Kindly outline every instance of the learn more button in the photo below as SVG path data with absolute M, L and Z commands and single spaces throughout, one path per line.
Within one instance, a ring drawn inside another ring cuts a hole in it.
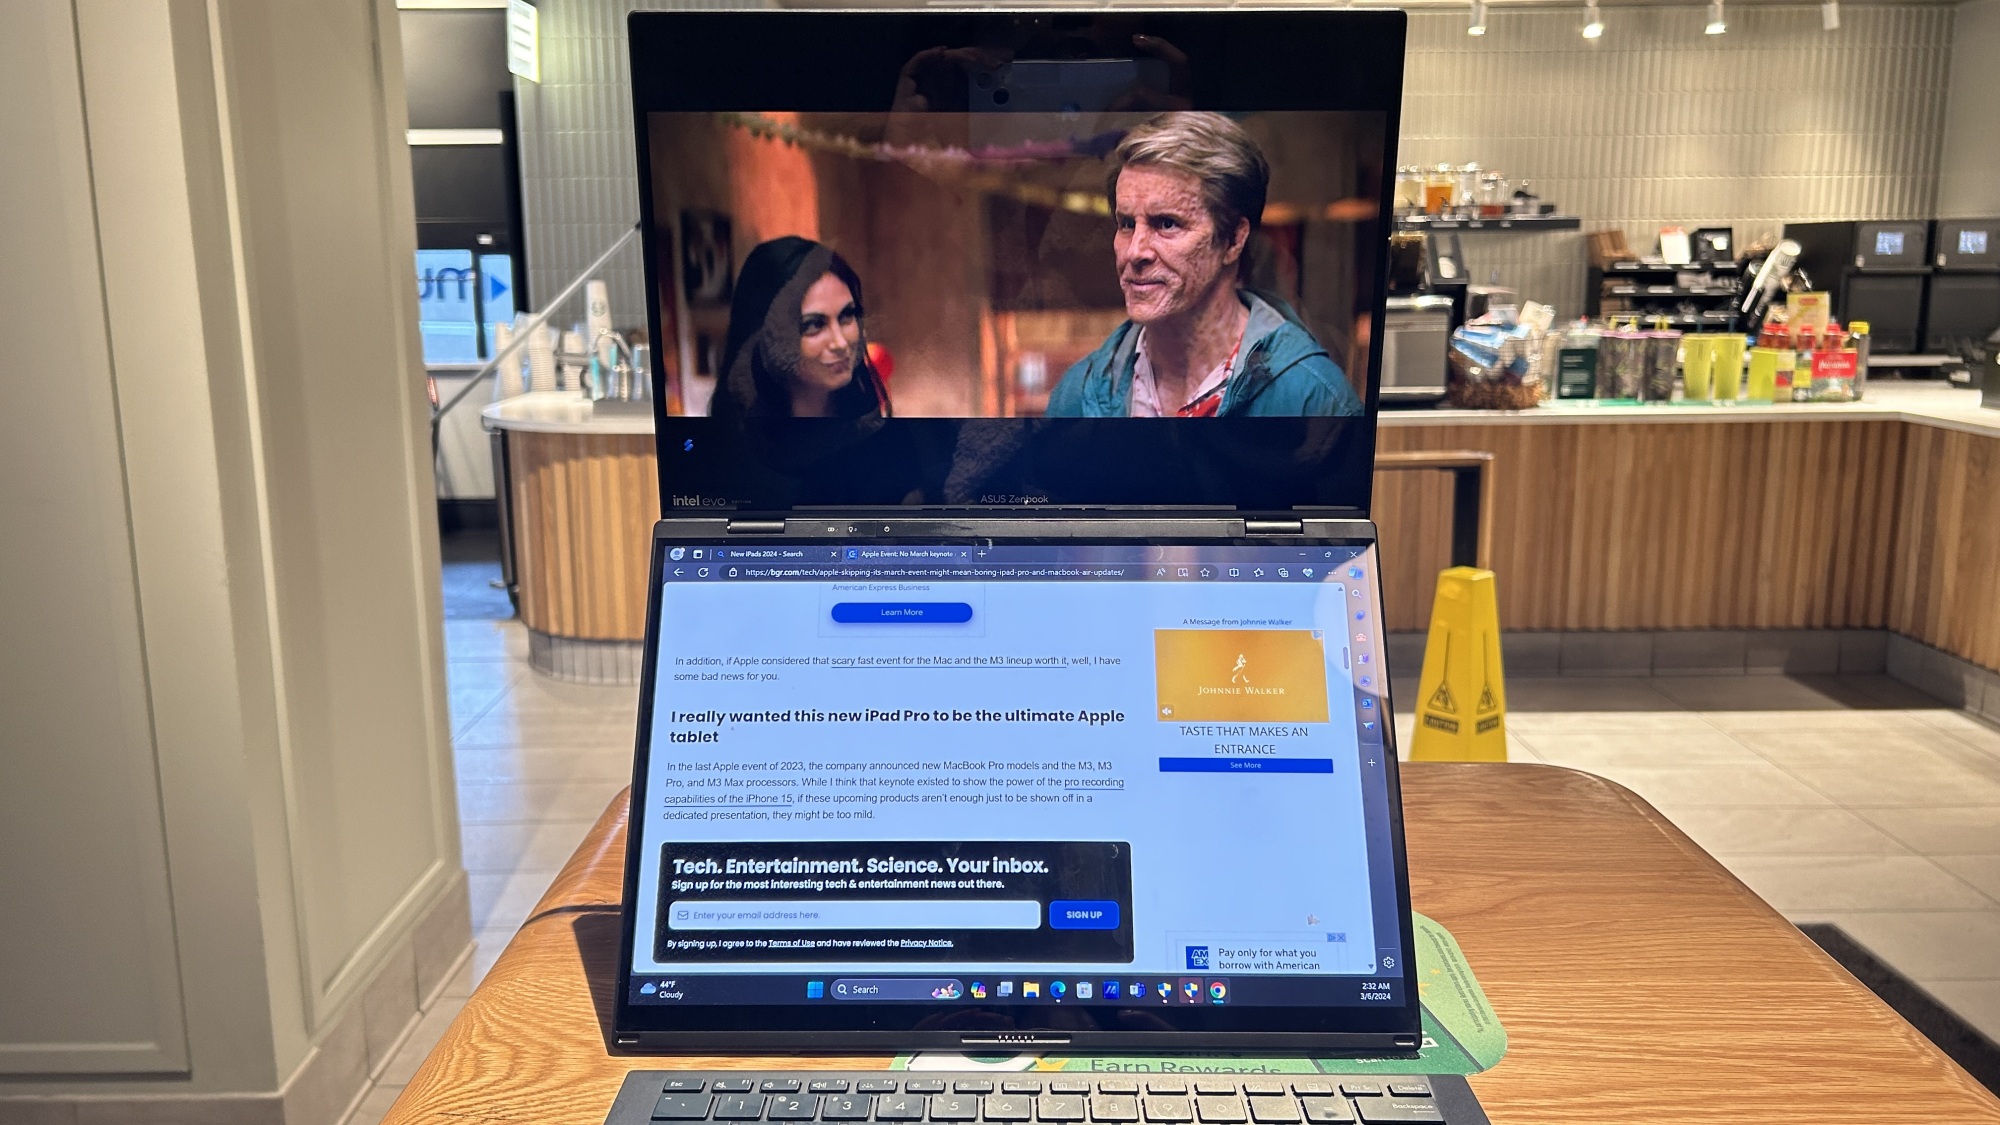
M 834 622 L 844 624 L 962 624 L 972 619 L 972 606 L 965 602 L 872 602 L 839 602 L 832 607 L 831 616 Z
M 1111 900 L 1057 900 L 1049 903 L 1049 927 L 1056 930 L 1114 930 L 1120 926 L 1121 916 L 1119 903 Z

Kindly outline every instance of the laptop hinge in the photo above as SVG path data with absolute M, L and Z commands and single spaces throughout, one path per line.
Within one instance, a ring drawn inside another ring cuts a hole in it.
M 961 1035 L 961 1046 L 1003 1046 L 1014 1047 L 1037 1046 L 1061 1046 L 1071 1043 L 1071 1036 L 1059 1033 L 1011 1032 L 969 1033 Z
M 1244 525 L 1245 533 L 1251 535 L 1265 534 L 1296 535 L 1303 533 L 1303 519 L 1246 519 Z
M 743 519 L 731 518 L 727 520 L 726 531 L 732 534 L 783 534 L 786 529 L 784 520 L 758 519 Z

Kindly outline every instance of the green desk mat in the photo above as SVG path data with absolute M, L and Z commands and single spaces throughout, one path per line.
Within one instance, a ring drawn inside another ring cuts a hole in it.
M 1414 916 L 1423 1041 L 1415 1058 L 1264 1058 L 1227 1054 L 1209 1056 L 1151 1057 L 923 1054 L 896 1056 L 891 1068 L 911 1070 L 989 1070 L 997 1072 L 1195 1073 L 1475 1074 L 1495 1066 L 1506 1053 L 1507 1036 L 1453 935 L 1433 920 L 1419 913 Z

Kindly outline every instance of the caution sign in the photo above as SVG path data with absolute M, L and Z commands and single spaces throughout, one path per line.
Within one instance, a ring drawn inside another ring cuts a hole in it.
M 1418 695 L 1417 722 L 1411 748 L 1411 760 L 1470 761 L 1506 761 L 1505 688 L 1499 645 L 1499 632 L 1494 575 L 1490 571 L 1458 566 L 1440 572 Z

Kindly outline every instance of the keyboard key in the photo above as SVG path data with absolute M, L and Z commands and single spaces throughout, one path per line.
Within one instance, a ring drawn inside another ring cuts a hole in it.
M 1432 1099 L 1367 1098 L 1354 1103 L 1362 1122 L 1371 1125 L 1405 1125 L 1409 1123 L 1442 1123 L 1444 1118 L 1436 1102 Z
M 990 1080 L 958 1080 L 953 1083 L 953 1092 L 963 1094 L 991 1094 L 994 1089 L 994 1082 Z
M 849 1091 L 851 1085 L 847 1080 L 835 1079 L 821 1079 L 811 1081 L 807 1088 L 809 1092 L 818 1093 L 845 1093 Z
M 1252 1080 L 1243 1082 L 1243 1091 L 1246 1095 L 1257 1096 L 1282 1096 L 1287 1092 L 1285 1086 L 1282 1082 L 1263 1080 Z
M 1034 1097 L 1024 1094 L 1001 1094 L 986 1096 L 983 1101 L 984 1118 L 991 1122 L 1013 1122 L 1028 1121 L 1032 1119 L 1034 1106 Z
M 904 1092 L 914 1094 L 940 1094 L 946 1092 L 946 1082 L 940 1079 L 908 1079 L 904 1085 Z
M 762 1118 L 766 1100 L 762 1094 L 726 1094 L 718 1098 L 714 1111 L 714 1118 L 719 1121 L 724 1120 L 756 1120 Z
M 1163 1123 L 1184 1123 L 1193 1121 L 1193 1107 L 1189 1098 L 1182 1096 L 1153 1094 L 1143 1099 L 1145 1119 L 1150 1122 Z
M 717 1093 L 747 1093 L 755 1091 L 755 1081 L 749 1079 L 716 1079 L 713 1084 L 713 1090 Z
M 930 1097 L 930 1119 L 934 1122 L 959 1122 L 976 1120 L 979 1114 L 980 1098 L 974 1095 L 962 1094 L 945 1094 Z
M 1300 1121 L 1299 1105 L 1293 1098 L 1280 1096 L 1276 1097 L 1251 1097 L 1248 1101 L 1251 1119 L 1259 1125 L 1291 1125 Z
M 1150 1079 L 1147 1084 L 1148 1092 L 1154 1094 L 1186 1094 L 1188 1089 L 1186 1081 L 1177 1079 Z
M 666 1080 L 663 1086 L 663 1092 L 700 1092 L 705 1088 L 706 1084 L 705 1080 L 696 1078 L 676 1078 Z
M 1331 1083 L 1320 1081 L 1301 1081 L 1293 1083 L 1293 1092 L 1302 1097 L 1315 1096 L 1325 1097 L 1333 1095 L 1335 1091 Z
M 872 1094 L 895 1093 L 898 1089 L 898 1085 L 895 1079 L 871 1079 L 861 1079 L 855 1083 L 855 1092 Z
M 1087 1081 L 1069 1080 L 1051 1080 L 1048 1085 L 1048 1092 L 1052 1094 L 1069 1094 L 1086 1095 L 1092 1092 L 1091 1084 Z
M 1400 1082 L 1392 1081 L 1387 1084 L 1387 1090 L 1390 1097 L 1410 1097 L 1425 1098 L 1433 1096 L 1431 1089 L 1426 1082 L 1414 1081 L 1406 1081 Z
M 1135 1095 L 1127 1093 L 1106 1093 L 1093 1096 L 1089 1101 L 1093 1121 L 1107 1123 L 1128 1123 L 1138 1121 L 1140 1116 L 1139 1101 Z
M 1379 1097 L 1384 1094 L 1382 1083 L 1373 1081 L 1354 1081 L 1344 1080 L 1339 1083 L 1339 1089 L 1341 1094 L 1348 1097 Z
M 797 1079 L 767 1079 L 762 1081 L 760 1088 L 763 1093 L 798 1093 L 801 1089 L 801 1082 Z
M 927 1101 L 922 1095 L 906 1094 L 883 1095 L 877 1099 L 875 1117 L 876 1121 L 919 1121 L 923 1119 Z
M 769 1121 L 809 1121 L 813 1119 L 818 1107 L 818 1097 L 810 1094 L 786 1093 L 772 1096 L 767 1114 Z
M 1129 1095 L 1135 1095 L 1139 1093 L 1139 1087 L 1137 1082 L 1123 1079 L 1100 1079 L 1097 1084 L 1097 1091 L 1104 1094 Z
M 865 1121 L 869 1116 L 873 1099 L 867 1095 L 857 1094 L 836 1094 L 827 1096 L 824 1100 L 822 1110 L 822 1121 Z
M 1002 1082 L 1001 1088 L 1004 1093 L 1013 1094 L 1040 1094 L 1043 1089 L 1043 1084 L 1040 1080 L 1030 1079 L 1009 1079 Z
M 707 1119 L 712 1100 L 709 1095 L 696 1093 L 669 1093 L 662 1095 L 652 1112 L 653 1120 L 676 1121 L 698 1121 Z
M 1077 1094 L 1060 1094 L 1050 1093 L 1036 1099 L 1037 1118 L 1043 1122 L 1077 1122 L 1085 1119 L 1085 1098 Z M 1051 1089 L 1056 1085 L 1052 1082 Z
M 1344 1098 L 1334 1097 L 1307 1097 L 1300 1100 L 1305 1120 L 1313 1125 L 1349 1125 L 1356 1120 L 1352 1108 Z
M 1235 1082 L 1223 1079 L 1199 1079 L 1194 1082 L 1194 1087 L 1196 1095 L 1219 1096 L 1225 1096 L 1234 1095 L 1238 1090 Z
M 1196 1106 L 1199 1119 L 1206 1125 L 1240 1125 L 1247 1121 L 1247 1113 L 1242 1099 L 1232 1094 L 1228 1096 L 1200 1095 L 1196 1097 Z

